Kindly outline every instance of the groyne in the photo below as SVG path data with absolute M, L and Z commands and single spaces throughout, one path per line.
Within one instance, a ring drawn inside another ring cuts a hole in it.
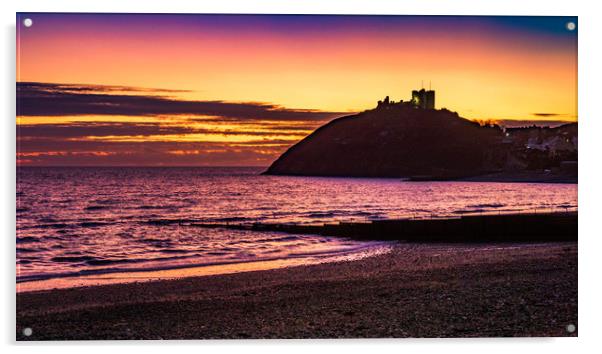
M 578 217 L 577 212 L 559 212 L 553 213 L 511 214 L 489 215 L 467 215 L 449 218 L 379 220 L 362 222 L 345 222 L 314 225 L 261 223 L 247 224 L 193 223 L 189 226 L 212 228 L 220 228 L 244 230 L 280 232 L 295 234 L 314 234 L 327 236 L 344 237 L 360 240 L 394 240 L 410 242 L 439 242 L 443 243 L 466 242 L 534 242 L 576 241 L 578 233 L 577 221 Z

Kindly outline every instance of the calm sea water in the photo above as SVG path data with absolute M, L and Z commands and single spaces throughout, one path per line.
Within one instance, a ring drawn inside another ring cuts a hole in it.
M 577 207 L 577 184 L 446 182 L 403 182 L 398 179 L 371 179 L 261 176 L 258 168 L 27 168 L 17 169 L 17 282 L 75 275 L 141 270 L 166 269 L 191 265 L 204 265 L 299 257 L 321 257 L 362 250 L 374 243 L 318 236 L 199 228 L 192 226 L 156 223 L 163 219 L 178 219 L 187 222 L 230 222 L 234 223 L 275 222 L 313 223 L 452 215 L 474 212 L 511 212 L 537 209 L 541 211 L 573 209 Z

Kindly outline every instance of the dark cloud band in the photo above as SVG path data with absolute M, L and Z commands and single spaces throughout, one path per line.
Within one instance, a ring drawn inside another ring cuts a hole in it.
M 565 114 L 555 113 L 532 113 L 533 116 L 540 117 L 559 117 L 566 116 Z
M 344 114 L 340 112 L 328 112 L 309 109 L 305 110 L 285 108 L 274 104 L 245 102 L 203 101 L 180 100 L 164 96 L 145 94 L 141 89 L 122 87 L 90 85 L 69 85 L 46 83 L 17 82 L 17 116 L 58 116 L 81 115 L 115 115 L 138 116 L 173 115 L 204 115 L 228 118 L 294 121 L 324 121 Z M 118 91 L 131 91 L 137 94 L 128 94 L 114 93 Z

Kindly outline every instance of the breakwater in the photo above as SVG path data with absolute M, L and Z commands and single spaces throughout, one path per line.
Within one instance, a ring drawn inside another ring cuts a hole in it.
M 463 242 L 537 242 L 576 241 L 578 233 L 577 221 L 578 217 L 577 212 L 561 212 L 557 213 L 506 214 L 494 215 L 467 215 L 450 218 L 408 219 L 379 220 L 363 222 L 344 222 L 315 225 L 262 223 L 244 224 L 198 223 L 189 224 L 197 227 L 279 232 L 295 234 L 314 234 L 327 236 L 346 237 L 359 240 L 394 240 L 410 242 L 442 242 L 446 243 Z

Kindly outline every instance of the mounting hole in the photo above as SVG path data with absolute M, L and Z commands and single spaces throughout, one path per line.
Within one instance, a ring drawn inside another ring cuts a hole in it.
M 31 328 L 27 327 L 23 329 L 23 335 L 28 337 L 32 335 L 33 334 L 33 330 Z
M 576 29 L 576 25 L 575 23 L 571 21 L 566 24 L 566 28 L 570 31 L 572 31 Z
M 566 326 L 566 328 L 567 332 L 572 333 L 574 333 L 576 329 L 576 326 L 574 324 L 570 324 Z
M 23 21 L 23 25 L 26 27 L 31 27 L 33 24 L 33 20 L 30 18 L 25 18 Z

